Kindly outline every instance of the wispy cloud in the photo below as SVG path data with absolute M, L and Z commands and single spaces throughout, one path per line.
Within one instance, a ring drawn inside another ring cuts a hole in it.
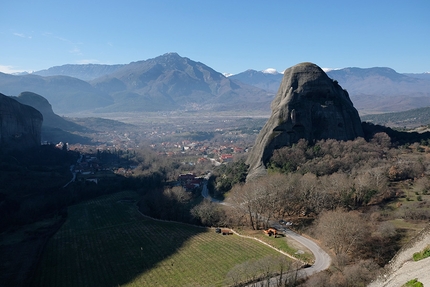
M 24 70 L 20 70 L 13 67 L 14 66 L 4 65 L 0 65 L 0 72 L 10 74 L 24 72 Z
M 25 38 L 32 39 L 32 36 L 28 36 L 22 33 L 15 33 L 17 32 L 13 33 L 13 35 L 14 35 L 21 38 Z
M 56 35 L 50 32 L 44 32 L 42 35 L 46 37 L 56 39 L 61 41 L 64 42 L 72 44 L 74 44 L 73 42 L 67 39 Z
M 50 32 L 44 32 L 42 35 L 48 38 L 52 39 L 57 40 L 64 43 L 69 46 L 68 50 L 67 51 L 71 54 L 78 56 L 80 56 L 84 55 L 80 47 L 80 46 L 84 44 L 81 42 L 74 42 L 68 39 L 54 34 Z
M 82 54 L 81 50 L 77 47 L 75 47 L 72 49 L 68 51 L 72 54 L 78 55 L 82 55 Z

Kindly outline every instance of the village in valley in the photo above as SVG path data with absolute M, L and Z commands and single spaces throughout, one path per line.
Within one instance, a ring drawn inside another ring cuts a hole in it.
M 162 124 L 153 125 L 149 123 L 130 125 L 125 129 L 119 129 L 102 131 L 89 135 L 95 144 L 88 145 L 77 143 L 56 143 L 57 148 L 70 150 L 79 152 L 82 156 L 73 167 L 73 172 L 80 179 L 97 183 L 99 179 L 110 174 L 115 174 L 128 177 L 133 175 L 138 165 L 136 158 L 137 154 L 150 150 L 160 158 L 178 161 L 182 165 L 184 172 L 171 179 L 182 186 L 187 190 L 191 190 L 202 185 L 202 176 L 214 167 L 231 162 L 239 158 L 245 158 L 254 141 L 257 134 L 262 124 L 265 119 L 245 119 L 236 120 L 220 119 L 207 120 L 206 124 L 200 124 L 198 131 L 192 120 L 185 121 L 188 125 L 181 121 L 170 120 Z

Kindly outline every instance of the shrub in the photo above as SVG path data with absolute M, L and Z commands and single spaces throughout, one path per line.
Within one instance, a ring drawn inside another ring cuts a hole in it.
M 418 261 L 425 258 L 430 257 L 430 245 L 425 248 L 425 249 L 420 252 L 414 253 L 413 255 L 413 259 L 414 261 Z
M 417 279 L 412 279 L 402 286 L 403 287 L 422 287 L 424 286 L 423 283 L 419 282 Z

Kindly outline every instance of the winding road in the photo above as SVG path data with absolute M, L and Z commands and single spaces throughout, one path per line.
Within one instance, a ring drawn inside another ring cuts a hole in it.
M 72 174 L 72 179 L 67 183 L 63 186 L 63 188 L 67 187 L 70 183 L 74 182 L 76 178 L 76 173 L 74 169 L 75 169 L 75 165 L 71 165 L 70 168 L 70 170 Z M 80 155 L 80 157 L 77 161 L 77 164 L 81 163 L 83 156 L 84 155 Z
M 272 222 L 272 226 L 280 230 L 284 230 L 283 233 L 288 237 L 298 242 L 310 250 L 313 254 L 315 258 L 314 264 L 311 267 L 303 268 L 297 271 L 297 278 L 305 278 L 317 273 L 325 270 L 329 268 L 331 264 L 331 257 L 319 246 L 315 242 L 308 238 L 298 234 L 291 230 L 283 226 L 276 222 Z M 207 184 L 210 174 L 209 174 L 204 178 L 206 179 L 202 189 L 202 196 L 210 200 L 221 204 L 225 204 L 224 202 L 211 198 L 208 191 Z M 279 276 L 271 278 L 269 286 L 278 286 Z M 262 281 L 257 283 L 252 284 L 252 286 L 267 286 L 267 281 Z

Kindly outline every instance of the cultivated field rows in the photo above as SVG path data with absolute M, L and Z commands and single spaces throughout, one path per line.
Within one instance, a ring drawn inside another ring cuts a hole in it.
M 33 286 L 223 286 L 228 272 L 236 265 L 271 255 L 279 255 L 276 251 L 253 240 L 233 235 L 223 236 L 211 230 L 173 222 L 160 222 L 146 218 L 139 213 L 135 204 L 136 194 L 132 192 L 122 192 L 102 197 L 68 208 L 69 215 L 67 221 L 48 243 L 33 282 Z

